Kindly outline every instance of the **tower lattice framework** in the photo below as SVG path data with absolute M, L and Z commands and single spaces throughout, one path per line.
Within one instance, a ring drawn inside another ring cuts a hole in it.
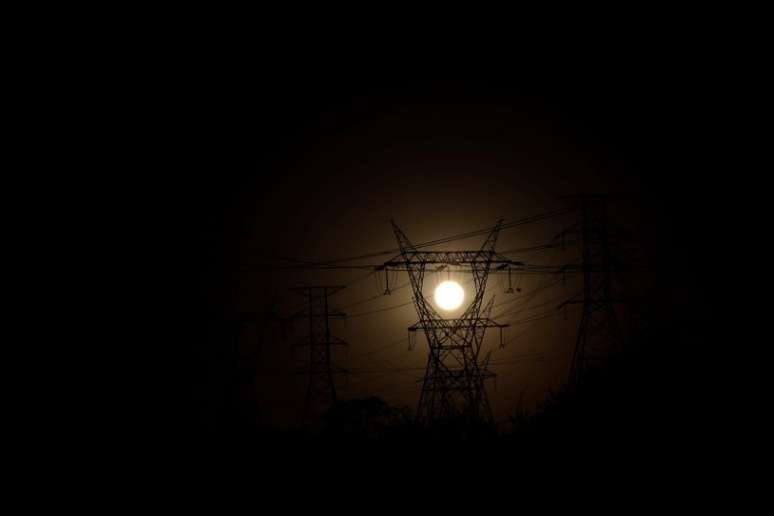
M 309 424 L 337 401 L 337 394 L 334 379 L 334 374 L 347 372 L 331 362 L 331 351 L 333 346 L 346 346 L 345 342 L 331 335 L 330 318 L 345 318 L 345 314 L 329 306 L 329 296 L 344 288 L 343 286 L 310 286 L 297 288 L 305 296 L 307 308 L 293 317 L 298 318 L 305 318 L 309 320 L 308 336 L 295 346 L 309 347 L 308 381 L 305 400 L 303 418 L 304 424 Z
M 493 423 L 493 417 L 484 382 L 495 376 L 488 368 L 489 355 L 482 361 L 480 355 L 487 328 L 498 328 L 502 331 L 507 325 L 497 323 L 490 318 L 494 297 L 482 308 L 488 277 L 492 267 L 504 268 L 518 264 L 494 251 L 502 221 L 499 221 L 478 251 L 426 251 L 416 248 L 396 224 L 392 222 L 393 229 L 399 244 L 401 258 L 385 263 L 383 267 L 395 270 L 404 270 L 408 273 L 413 292 L 413 300 L 420 320 L 409 328 L 410 335 L 420 330 L 424 332 L 429 346 L 429 354 L 416 415 L 417 424 L 425 426 L 447 419 L 461 417 L 475 422 Z M 428 266 L 456 267 L 460 271 L 472 273 L 475 293 L 472 301 L 461 316 L 454 318 L 445 318 L 438 314 L 423 292 L 424 280 Z
M 608 212 L 608 198 L 601 196 L 578 196 L 582 213 L 582 226 L 580 231 L 582 242 L 583 299 L 572 303 L 582 303 L 583 307 L 579 328 L 569 373 L 569 383 L 577 383 L 587 370 L 608 359 L 617 352 L 623 351 L 624 343 L 623 335 L 614 305 L 612 274 L 616 269 L 617 265 L 611 254 Z

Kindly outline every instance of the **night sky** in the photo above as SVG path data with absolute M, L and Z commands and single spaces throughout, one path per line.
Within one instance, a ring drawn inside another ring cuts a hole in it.
M 538 77 L 475 72 L 363 74 L 318 66 L 296 68 L 240 67 L 217 62 L 192 74 L 191 82 L 169 93 L 174 100 L 169 116 L 186 129 L 172 138 L 181 161 L 171 160 L 166 176 L 177 200 L 172 211 L 176 256 L 183 260 L 181 292 L 185 292 L 179 333 L 184 392 L 191 397 L 185 420 L 193 431 L 213 435 L 240 427 L 245 409 L 238 385 L 255 375 L 255 409 L 262 431 L 291 432 L 301 416 L 306 380 L 304 350 L 291 348 L 304 334 L 304 321 L 290 325 L 282 320 L 302 307 L 303 299 L 290 288 L 305 285 L 348 285 L 331 299 L 331 305 L 349 313 L 349 320 L 333 322 L 333 333 L 350 344 L 334 353 L 333 361 L 353 372 L 336 380 L 340 399 L 379 396 L 392 405 L 416 408 L 427 351 L 423 338 L 409 352 L 406 328 L 417 320 L 409 287 L 396 290 L 389 296 L 376 297 L 384 288 L 384 273 L 367 276 L 368 270 L 311 270 L 288 268 L 296 260 L 317 262 L 397 248 L 389 220 L 394 219 L 412 241 L 422 242 L 492 226 L 500 218 L 514 220 L 571 206 L 562 196 L 587 193 L 619 195 L 609 211 L 627 241 L 616 252 L 642 267 L 629 279 L 626 293 L 643 296 L 658 326 L 688 328 L 705 308 L 699 274 L 672 265 L 691 261 L 702 188 L 701 173 L 688 157 L 704 143 L 705 95 L 679 71 L 636 66 L 623 69 L 577 65 Z M 500 351 L 495 330 L 486 338 L 497 380 L 487 386 L 496 421 L 505 421 L 522 394 L 527 408 L 534 408 L 565 379 L 578 327 L 579 307 L 533 322 L 582 288 L 580 277 L 512 276 L 521 293 L 505 294 L 506 277 L 491 275 L 486 298 L 496 295 L 494 314 L 502 322 L 518 322 L 504 333 L 508 345 Z M 500 251 L 543 245 L 580 218 L 577 212 L 502 231 L 496 248 Z M 508 255 L 537 264 L 560 265 L 580 258 L 580 247 L 568 239 L 567 247 Z M 483 236 L 445 244 L 439 250 L 477 249 Z M 357 260 L 346 264 L 378 265 L 387 256 Z M 396 286 L 408 282 L 405 272 L 391 276 Z M 620 319 L 627 320 L 627 308 L 619 308 Z

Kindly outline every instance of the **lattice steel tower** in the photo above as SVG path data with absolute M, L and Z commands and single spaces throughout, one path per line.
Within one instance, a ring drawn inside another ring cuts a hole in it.
M 316 286 L 293 289 L 302 292 L 307 302 L 306 310 L 294 315 L 293 318 L 309 318 L 309 336 L 295 346 L 309 346 L 309 355 L 308 384 L 306 394 L 303 419 L 304 423 L 308 423 L 312 417 L 333 405 L 337 399 L 335 384 L 333 375 L 337 373 L 343 373 L 347 371 L 331 363 L 331 346 L 346 345 L 344 341 L 331 336 L 330 325 L 330 318 L 343 318 L 347 315 L 329 307 L 328 300 L 329 296 L 344 288 L 343 286 Z
M 569 382 L 575 383 L 593 363 L 607 359 L 613 353 L 623 351 L 623 336 L 615 310 L 612 289 L 612 274 L 616 268 L 611 254 L 607 212 L 607 198 L 602 196 L 586 196 L 575 197 L 579 200 L 582 212 L 582 246 L 583 300 L 571 302 L 583 304 L 583 310 L 569 374 Z
M 416 248 L 393 221 L 392 225 L 400 247 L 401 259 L 384 263 L 383 268 L 407 271 L 412 285 L 415 306 L 420 320 L 409 328 L 409 332 L 424 331 L 429 347 L 429 354 L 416 416 L 417 424 L 424 426 L 450 418 L 461 417 L 475 422 L 494 423 L 485 387 L 485 381 L 495 376 L 487 368 L 489 356 L 480 364 L 479 357 L 486 329 L 493 327 L 502 329 L 505 325 L 497 323 L 489 318 L 494 298 L 482 309 L 482 305 L 489 273 L 492 267 L 497 265 L 502 269 L 518 263 L 495 253 L 494 249 L 502 221 L 500 221 L 490 233 L 481 249 L 474 251 L 423 251 Z M 438 314 L 422 292 L 427 267 L 433 265 L 460 267 L 460 271 L 472 273 L 475 293 L 471 303 L 460 317 L 447 319 Z

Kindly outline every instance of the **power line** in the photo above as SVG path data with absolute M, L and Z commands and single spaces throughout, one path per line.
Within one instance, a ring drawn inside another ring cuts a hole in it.
M 328 260 L 322 260 L 318 261 L 281 257 L 281 260 L 296 262 L 300 265 L 278 266 L 272 267 L 270 263 L 262 266 L 279 269 L 330 268 L 354 269 L 371 267 L 369 265 L 352 265 L 336 267 L 331 267 L 342 263 L 388 255 L 395 255 L 400 252 L 400 247 L 386 250 Z M 415 244 L 414 248 L 422 248 L 488 234 L 493 230 L 494 226 L 489 227 Z M 508 229 L 560 216 L 575 211 L 574 209 L 561 209 L 503 223 L 500 229 Z
M 371 311 L 357 313 L 348 315 L 351 317 L 357 317 L 379 313 L 396 309 L 401 308 L 413 303 L 413 300 L 407 302 L 396 305 L 394 305 L 380 309 L 371 310 Z M 361 304 L 367 301 L 373 300 L 384 296 L 384 294 L 372 297 L 360 302 L 349 305 L 349 306 L 353 306 L 357 304 Z M 393 289 L 393 291 L 404 288 L 410 285 L 410 283 L 407 283 Z M 462 283 L 464 285 L 470 284 L 474 281 L 472 279 Z
M 515 316 L 525 312 L 537 309 L 549 305 L 553 305 L 555 310 L 558 305 L 564 301 L 569 301 L 583 293 L 581 291 L 569 297 L 564 295 L 555 297 L 536 305 L 520 307 L 513 307 L 497 315 L 501 317 L 506 314 L 511 314 L 511 316 Z M 511 313 L 515 308 L 520 308 L 514 312 Z
M 400 344 L 408 341 L 408 337 L 403 337 L 400 339 L 392 342 L 384 346 L 371 350 L 365 352 L 354 356 L 353 358 L 360 358 L 377 354 L 387 350 L 391 349 Z
M 359 317 L 393 310 L 407 306 L 413 304 L 413 300 L 404 303 L 388 307 L 383 308 L 349 315 L 350 318 Z

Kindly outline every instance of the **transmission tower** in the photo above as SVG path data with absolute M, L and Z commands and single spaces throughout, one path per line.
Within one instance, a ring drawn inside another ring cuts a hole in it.
M 502 330 L 506 325 L 495 323 L 490 316 L 494 298 L 481 309 L 489 273 L 493 266 L 503 269 L 519 263 L 495 253 L 494 249 L 502 220 L 491 231 L 482 247 L 477 251 L 423 251 L 416 248 L 393 221 L 392 226 L 399 244 L 401 258 L 387 262 L 380 268 L 407 271 L 413 291 L 413 300 L 420 320 L 409 328 L 410 335 L 419 330 L 424 331 L 429 347 L 429 354 L 415 421 L 422 426 L 428 426 L 446 419 L 461 417 L 472 422 L 494 423 L 485 387 L 485 381 L 496 376 L 487 369 L 489 356 L 480 364 L 479 357 L 486 328 L 500 328 L 502 339 Z M 438 314 L 424 295 L 423 288 L 427 266 L 457 267 L 459 271 L 472 273 L 475 293 L 471 303 L 460 317 L 447 319 Z
M 575 384 L 586 371 L 595 364 L 608 358 L 613 353 L 623 351 L 623 337 L 614 306 L 615 301 L 612 294 L 612 274 L 614 270 L 614 261 L 611 254 L 607 210 L 609 197 L 584 195 L 571 198 L 580 202 L 582 217 L 581 227 L 582 249 L 583 299 L 570 301 L 566 303 L 583 303 L 583 309 L 569 373 L 569 382 Z
M 330 308 L 328 301 L 329 296 L 346 287 L 340 286 L 310 286 L 293 289 L 302 292 L 306 300 L 307 309 L 293 316 L 293 318 L 309 318 L 309 336 L 295 346 L 304 346 L 309 348 L 309 358 L 308 381 L 304 408 L 303 421 L 307 423 L 313 418 L 334 404 L 337 399 L 333 374 L 338 373 L 345 373 L 345 370 L 336 366 L 331 363 L 331 346 L 347 345 L 344 341 L 331 336 L 330 327 L 330 318 L 346 318 L 346 314 Z

